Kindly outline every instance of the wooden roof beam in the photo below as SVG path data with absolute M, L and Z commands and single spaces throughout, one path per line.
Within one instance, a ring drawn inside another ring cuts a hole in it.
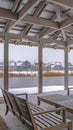
M 63 29 L 72 25 L 73 23 L 73 16 L 71 17 L 66 19 L 62 22 L 60 24 L 60 29 Z
M 43 49 L 44 47 L 49 48 L 58 49 L 62 49 L 63 51 L 64 47 L 65 46 L 56 45 L 52 46 L 54 45 L 43 44 Z
M 45 28 L 40 32 L 39 37 L 43 37 L 43 36 L 51 34 L 57 31 L 58 30 L 54 29 L 47 27 L 49 28 Z
M 17 10 L 18 5 L 21 0 L 15 0 L 14 5 L 13 3 L 12 13 L 13 11 L 15 15 L 16 8 Z M 9 18 L 5 27 L 5 32 L 8 27 L 11 21 L 11 18 L 9 21 Z
M 64 30 L 70 33 L 71 31 L 73 34 L 73 26 L 70 26 L 64 29 Z
M 66 6 L 72 9 L 73 9 L 73 0 L 47 0 L 47 2 L 51 2 L 62 6 Z
M 58 19 L 59 24 L 62 20 L 61 13 L 61 9 L 59 5 L 55 5 L 56 14 Z M 67 41 L 67 37 L 64 30 L 62 28 L 61 30 L 63 37 L 64 41 L 66 42 Z
M 15 0 L 14 4 L 13 5 L 12 11 L 15 12 L 21 0 Z
M 55 43 L 59 45 L 64 46 L 64 45 L 63 41 L 61 41 L 50 39 L 40 38 L 41 43 L 45 43 L 46 45 L 46 43 L 50 44 L 51 43 Z
M 61 13 L 61 7 L 59 5 L 55 5 L 56 14 L 59 24 L 62 20 Z
M 46 2 L 45 1 L 41 1 L 34 13 L 33 16 L 34 17 L 38 17 L 39 16 L 46 5 Z M 31 29 L 32 25 L 28 24 L 26 24 L 26 28 L 25 26 L 23 33 L 22 31 L 22 34 L 27 34 L 30 29 Z
M 55 42 L 54 43 L 62 44 L 63 46 L 63 41 L 54 40 L 50 39 L 42 38 L 34 36 L 30 36 L 18 34 L 9 33 L 9 35 L 8 33 L 9 39 L 20 39 L 18 40 L 24 39 L 25 42 L 27 40 L 29 42 L 35 42 L 39 43 L 40 40 L 42 43 L 49 43 L 47 44 Z M 3 38 L 4 40 L 4 36 L 5 34 L 4 33 L 0 32 L 0 38 Z
M 58 35 L 62 32 L 59 30 L 55 32 L 53 36 L 53 39 L 57 39 Z
M 38 18 L 31 16 L 27 15 L 26 17 L 25 15 L 24 21 L 27 23 L 32 24 L 36 24 L 40 26 L 53 28 L 54 29 L 58 29 L 58 24 L 54 22 L 51 20 L 47 20 L 43 18 L 37 17 Z
M 17 20 L 18 16 L 17 14 L 8 9 L 4 9 L 0 8 L 0 18 L 3 18 L 15 21 Z
M 15 21 L 10 21 L 8 24 L 8 25 L 5 30 L 5 32 L 9 31 L 9 30 L 17 24 L 18 24 L 18 22 L 24 18 L 28 12 L 28 11 L 34 7 L 35 7 L 35 6 L 37 3 L 38 2 L 41 0 L 29 0 L 23 7 L 18 15 L 18 20 L 14 22 Z
M 30 37 L 32 36 L 23 35 L 17 34 L 9 34 L 9 38 L 12 39 L 24 39 L 26 42 L 26 40 L 30 42 L 35 42 L 39 43 L 40 40 L 42 43 L 49 43 L 47 44 L 52 43 L 53 43 L 53 42 L 57 44 L 58 44 L 62 45 L 60 44 L 64 45 L 63 41 L 52 40 L 52 39 L 41 38 L 34 36 Z
M 38 17 L 38 18 L 33 17 L 28 15 L 27 14 L 23 20 L 28 23 L 33 24 L 37 24 L 41 26 L 55 28 L 53 29 L 58 29 L 58 27 L 56 23 L 52 21 L 41 18 Z M 12 20 L 17 21 L 17 14 L 6 9 L 0 9 L 0 17 L 5 18 L 10 20 L 9 22 L 8 20 L 9 23 L 8 24 L 8 28 L 9 26 L 9 25 L 10 22 Z M 14 21 L 11 22 L 12 24 L 13 22 Z

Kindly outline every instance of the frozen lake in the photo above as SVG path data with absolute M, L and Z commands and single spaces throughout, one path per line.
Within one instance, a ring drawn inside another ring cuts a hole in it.
M 38 77 L 37 76 L 35 77 L 17 77 L 9 78 L 9 88 L 21 88 L 32 87 L 36 86 L 34 87 L 38 86 Z M 64 86 L 64 77 L 62 76 L 56 76 L 54 77 L 43 77 L 43 86 L 51 86 L 49 87 L 54 86 Z M 73 76 L 69 76 L 69 86 L 73 86 Z M 0 78 L 0 88 L 4 87 L 3 86 L 3 78 Z

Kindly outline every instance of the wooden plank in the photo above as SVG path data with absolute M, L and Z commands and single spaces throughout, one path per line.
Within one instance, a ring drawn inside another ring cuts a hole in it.
M 21 116 L 22 116 L 26 119 L 30 121 L 30 117 L 28 109 L 26 102 L 27 101 L 18 97 L 16 97 L 16 100 L 19 108 L 21 112 Z
M 71 26 L 73 23 L 73 16 L 71 17 L 66 19 L 62 22 L 60 24 L 60 29 L 65 29 L 67 27 Z
M 35 117 L 35 121 L 37 124 L 38 125 L 42 128 L 43 128 L 43 129 L 47 127 L 47 124 L 50 128 L 51 126 L 51 125 L 47 123 L 45 122 L 47 121 L 43 121 L 39 116 L 37 117 Z
M 5 102 L 3 98 L 4 97 L 0 97 L 0 104 L 4 104 Z
M 56 29 L 51 28 L 47 27 L 45 28 L 40 32 L 39 36 L 42 37 L 46 35 L 52 34 L 52 33 L 56 32 Z
M 67 108 L 65 109 L 69 112 L 73 113 L 73 112 L 72 99 L 73 101 L 72 97 L 65 95 L 66 96 L 62 95 L 63 96 L 56 94 L 58 95 L 53 95 L 55 94 L 51 95 L 50 94 L 50 98 L 49 96 L 45 97 L 47 96 L 43 97 L 38 97 L 38 102 L 42 102 L 41 101 L 55 106 L 56 108 L 56 106 L 60 107 L 63 106 Z
M 28 39 L 26 40 L 37 42 L 37 44 L 40 40 L 42 43 L 49 43 L 54 42 L 55 43 L 62 44 L 63 46 L 63 41 L 51 40 L 53 39 L 40 38 L 36 36 L 29 36 L 25 35 L 15 34 L 10 33 L 9 36 L 10 39 L 21 39 L 21 38 L 25 40 Z
M 29 36 L 25 35 L 17 34 L 10 33 L 9 35 L 9 39 L 20 39 L 18 40 L 23 39 L 29 41 L 29 42 L 33 42 L 37 43 L 41 40 L 42 43 L 52 43 L 52 42 L 62 45 L 64 45 L 63 41 L 59 41 L 50 39 L 42 38 L 35 36 Z M 0 32 L 0 37 L 3 38 L 4 38 L 4 33 L 2 32 Z M 28 46 L 28 42 L 27 43 Z
M 37 18 L 32 16 L 26 15 L 24 19 L 25 22 L 30 24 L 34 24 L 45 27 L 49 27 L 54 29 L 58 29 L 58 24 L 55 22 L 51 20 L 47 20 L 43 18 L 37 17 Z
M 17 24 L 18 24 L 18 22 L 24 18 L 28 12 L 28 11 L 34 7 L 35 7 L 35 6 L 39 1 L 40 0 L 35 1 L 37 0 L 31 0 L 27 2 L 23 7 L 20 12 L 18 16 L 18 20 L 14 22 L 13 21 L 9 21 L 8 27 L 7 25 L 5 32 L 6 30 L 7 32 L 13 27 Z
M 41 1 L 34 13 L 33 16 L 34 17 L 38 17 L 39 16 L 46 5 L 46 2 L 45 1 Z M 26 24 L 26 26 L 23 32 L 21 33 L 23 34 L 27 34 L 30 29 L 31 29 L 32 25 L 30 24 Z
M 17 104 L 13 94 L 9 93 L 8 92 L 8 96 L 9 98 L 11 103 L 15 113 L 15 110 L 17 112 L 21 114 L 21 113 Z
M 48 0 L 46 1 L 51 2 L 62 6 L 66 6 L 72 9 L 73 9 L 73 0 Z
M 62 118 L 61 120 L 59 116 L 58 118 L 56 113 L 54 116 L 53 113 L 50 113 L 47 117 L 48 120 L 48 116 L 52 122 L 59 124 L 63 122 Z
M 0 115 L 0 130 L 8 130 L 7 124 L 6 124 L 4 120 Z
M 59 5 L 55 5 L 55 8 L 57 17 L 59 24 L 62 20 L 61 15 L 61 7 Z M 66 43 L 67 39 L 67 38 L 65 34 L 64 30 L 61 29 L 61 30 L 63 37 L 63 38 Z
M 14 4 L 13 5 L 12 11 L 15 12 L 16 9 L 18 5 L 21 1 L 22 0 L 15 0 Z
M 17 20 L 17 14 L 11 11 L 11 10 L 0 8 L 0 18 L 3 18 L 15 21 Z

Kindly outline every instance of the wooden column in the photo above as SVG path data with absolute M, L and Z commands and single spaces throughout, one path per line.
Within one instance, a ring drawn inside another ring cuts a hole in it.
M 39 43 L 38 50 L 38 93 L 42 93 L 42 45 L 43 44 Z
M 68 88 L 68 48 L 67 44 L 65 44 L 64 57 L 65 55 L 64 62 L 65 62 L 64 65 L 65 68 L 64 73 L 64 89 L 67 90 Z
M 8 90 L 8 42 L 9 38 L 8 33 L 5 33 L 5 37 L 4 50 L 4 89 Z

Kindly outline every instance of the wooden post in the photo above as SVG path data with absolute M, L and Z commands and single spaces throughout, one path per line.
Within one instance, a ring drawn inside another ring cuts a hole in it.
M 4 50 L 4 89 L 8 90 L 8 42 L 9 38 L 8 33 L 5 33 L 5 37 Z
M 39 43 L 38 50 L 38 93 L 42 93 L 42 45 L 43 44 Z
M 65 60 L 64 67 L 65 67 L 64 72 L 64 89 L 67 90 L 68 88 L 68 48 L 67 44 L 65 44 L 64 57 L 65 55 L 64 62 Z

